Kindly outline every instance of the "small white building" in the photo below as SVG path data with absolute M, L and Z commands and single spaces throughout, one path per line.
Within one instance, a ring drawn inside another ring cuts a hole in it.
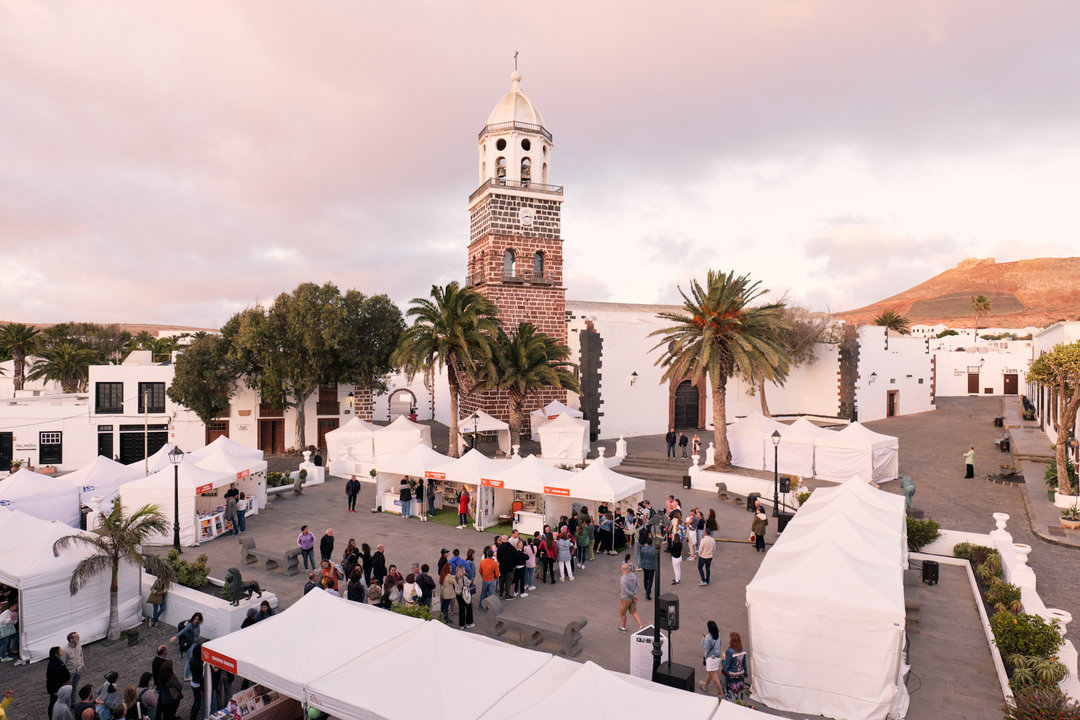
M 864 422 L 895 416 L 929 411 L 935 409 L 934 360 L 929 348 L 929 338 L 909 335 L 902 335 L 889 331 L 884 327 L 871 325 L 858 327 L 858 372 L 855 384 L 857 421 Z
M 1035 408 L 1036 417 L 1051 442 L 1056 442 L 1058 422 L 1056 404 L 1054 394 L 1050 389 L 1038 386 L 1025 380 L 1026 395 Z M 1032 360 L 1052 351 L 1058 344 L 1069 344 L 1080 341 L 1080 322 L 1058 322 L 1035 334 L 1032 341 Z M 1080 460 L 1080 447 L 1074 447 L 1072 454 L 1074 461 Z

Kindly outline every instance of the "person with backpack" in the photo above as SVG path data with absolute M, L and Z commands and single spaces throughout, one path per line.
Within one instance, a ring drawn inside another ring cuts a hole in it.
M 724 699 L 731 701 L 742 698 L 745 690 L 745 681 L 748 671 L 748 659 L 742 643 L 740 634 L 736 632 L 731 632 L 729 638 L 729 647 L 725 652 L 721 667 L 724 679 Z
M 177 642 L 179 650 L 185 655 L 184 674 L 184 680 L 190 680 L 190 664 L 192 648 L 200 639 L 200 628 L 203 618 L 201 612 L 195 612 L 189 621 L 180 621 L 177 634 L 170 638 L 170 642 Z M 163 685 L 160 676 L 164 673 L 164 664 L 162 664 L 158 679 L 159 688 Z M 165 661 L 172 670 L 172 661 Z
M 466 575 L 465 566 L 458 566 L 455 572 L 454 589 L 458 607 L 458 612 L 459 628 L 470 628 L 474 626 L 473 617 L 471 579 Z

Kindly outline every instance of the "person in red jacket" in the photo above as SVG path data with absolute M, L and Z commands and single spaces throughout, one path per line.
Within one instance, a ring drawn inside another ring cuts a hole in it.
M 470 500 L 468 491 L 463 487 L 459 497 L 458 506 L 459 522 L 458 529 L 463 529 L 467 526 L 468 516 L 469 500 Z

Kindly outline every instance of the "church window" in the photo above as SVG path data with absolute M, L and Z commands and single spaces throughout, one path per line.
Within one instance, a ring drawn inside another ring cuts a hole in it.
M 521 181 L 523 186 L 526 186 L 531 180 L 531 161 L 527 156 L 521 160 Z
M 546 162 L 542 166 L 542 183 L 546 185 L 550 184 L 549 183 L 548 178 L 548 166 Z
M 510 249 L 506 249 L 504 253 L 504 264 L 503 273 L 504 277 L 514 277 L 516 274 L 516 256 L 514 250 Z
M 531 149 L 531 141 L 527 138 L 521 139 L 521 146 L 523 150 L 528 151 Z
M 498 157 L 496 160 L 496 179 L 501 184 L 505 184 L 506 178 L 506 157 Z
M 533 263 L 533 277 L 536 279 L 544 279 L 544 254 L 542 251 L 538 251 L 534 254 Z
M 505 150 L 506 146 L 506 140 L 501 138 L 496 141 L 496 148 L 499 152 Z

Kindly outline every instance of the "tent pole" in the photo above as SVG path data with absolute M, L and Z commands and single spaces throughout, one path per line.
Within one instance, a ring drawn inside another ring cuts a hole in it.
M 204 674 L 203 683 L 203 706 L 201 716 L 204 720 L 209 720 L 211 702 L 213 697 L 214 691 L 212 684 L 212 665 L 204 660 L 203 667 Z M 219 698 L 220 701 L 225 699 Z

